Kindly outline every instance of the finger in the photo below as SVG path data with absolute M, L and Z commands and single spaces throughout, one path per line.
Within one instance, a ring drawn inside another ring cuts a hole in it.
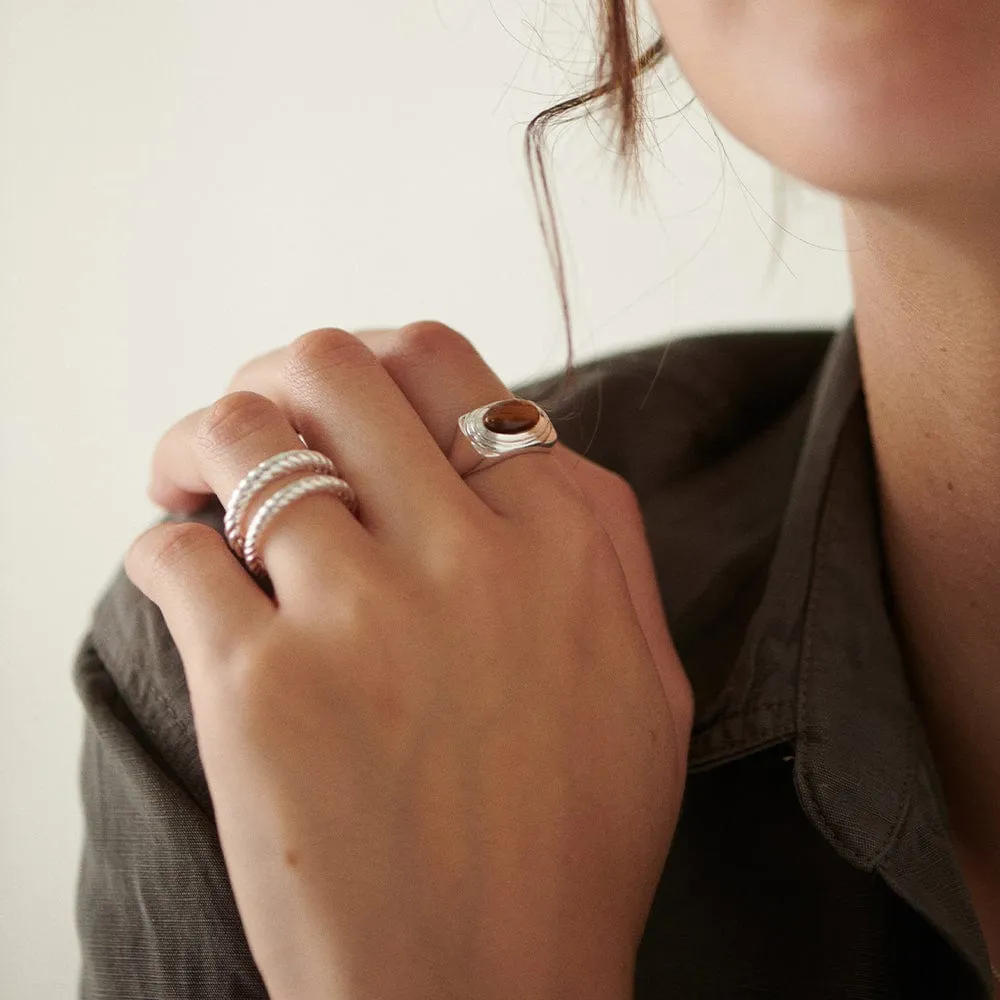
M 485 363 L 472 344 L 458 333 L 435 323 L 415 323 L 399 328 L 385 328 L 356 331 L 352 334 L 369 347 L 420 416 L 427 430 L 443 452 L 448 453 L 452 443 L 458 416 L 452 417 L 453 410 L 459 408 L 459 415 L 475 407 L 510 394 L 503 382 Z M 275 397 L 270 392 L 287 391 L 281 384 L 291 347 L 285 346 L 255 358 L 237 371 L 229 383 L 229 392 L 244 389 Z M 447 384 L 450 400 L 442 400 L 439 390 Z M 425 370 L 432 367 L 438 368 L 438 378 Z M 472 353 L 480 364 L 469 364 Z
M 188 672 L 207 669 L 213 664 L 230 660 L 239 648 L 270 622 L 275 612 L 273 603 L 244 570 L 218 532 L 202 523 L 164 521 L 145 532 L 132 543 L 124 559 L 125 572 L 134 585 L 159 607 Z
M 158 441 L 153 457 L 154 479 L 186 494 L 215 493 L 227 508 L 234 489 L 261 461 L 281 452 L 302 448 L 302 441 L 275 402 L 252 392 L 241 391 L 224 396 L 210 406 L 191 413 L 173 425 Z M 358 561 L 371 557 L 372 540 L 344 504 L 331 494 L 311 494 L 278 513 L 266 530 L 262 542 L 262 557 L 279 601 L 295 600 L 315 589 L 316 580 L 329 579 L 332 567 L 350 576 Z M 303 476 L 297 471 L 266 486 L 247 510 L 242 528 L 244 535 L 256 510 L 282 487 Z
M 665 617 L 662 598 L 639 504 L 627 482 L 569 449 L 563 449 L 558 459 L 579 484 L 583 494 L 611 540 L 625 576 L 631 600 L 669 703 L 676 714 L 679 732 L 690 731 L 692 709 L 690 687 L 682 668 Z
M 355 334 L 372 352 L 423 423 L 427 433 L 444 456 L 451 451 L 461 415 L 484 404 L 512 396 L 509 389 L 484 360 L 474 345 L 459 333 L 441 323 L 418 322 L 396 329 L 365 330 Z M 548 450 L 537 449 L 534 453 L 488 467 L 467 477 L 463 482 L 495 511 L 514 519 L 545 519 L 554 515 L 556 505 L 576 496 L 575 488 L 570 489 L 561 470 L 550 463 Z M 290 347 L 255 358 L 236 373 L 229 388 L 247 389 L 272 398 L 287 412 L 301 412 L 301 387 L 287 377 Z M 337 430 L 320 422 L 311 434 L 303 432 L 310 446 L 326 451 L 333 448 Z M 453 480 L 462 481 L 448 463 Z M 321 444 L 312 443 L 315 434 Z
M 460 517 L 463 509 L 470 516 L 480 513 L 481 502 L 463 485 L 401 390 L 364 341 L 338 328 L 322 328 L 299 337 L 285 349 L 277 375 L 262 385 L 244 375 L 235 383 L 274 400 L 310 447 L 328 454 L 357 493 L 362 510 L 359 514 L 372 536 L 404 547 L 433 536 L 448 512 Z

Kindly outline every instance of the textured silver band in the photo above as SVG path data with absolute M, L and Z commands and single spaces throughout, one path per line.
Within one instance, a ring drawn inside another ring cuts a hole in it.
M 246 512 L 254 498 L 270 483 L 293 472 L 325 473 L 336 476 L 339 472 L 332 460 L 323 453 L 306 449 L 294 449 L 273 455 L 260 463 L 242 479 L 233 492 L 227 505 L 224 522 L 225 537 L 238 558 L 243 558 L 244 542 L 242 527 Z
M 354 513 L 356 509 L 356 498 L 353 490 L 345 480 L 329 475 L 313 475 L 301 478 L 279 490 L 265 502 L 253 517 L 247 531 L 243 557 L 248 569 L 256 575 L 263 575 L 266 571 L 260 558 L 259 551 L 262 534 L 278 513 L 303 497 L 315 493 L 332 493 Z

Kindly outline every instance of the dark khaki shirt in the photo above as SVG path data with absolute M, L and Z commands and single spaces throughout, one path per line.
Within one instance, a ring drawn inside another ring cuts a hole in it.
M 851 321 L 839 329 L 710 333 L 595 361 L 580 367 L 572 404 L 551 415 L 565 444 L 625 476 L 641 500 L 668 623 L 696 693 L 697 714 L 682 812 L 637 957 L 635 996 L 644 1000 L 984 998 L 992 995 L 984 941 L 948 837 L 942 801 L 893 625 L 892 602 L 883 560 L 873 457 Z M 75 662 L 74 681 L 87 715 L 80 773 L 87 831 L 79 871 L 76 917 L 83 954 L 81 998 L 263 998 L 267 995 L 247 945 L 226 872 L 198 751 L 182 665 L 158 610 L 119 572 L 100 600 Z M 215 501 L 193 517 L 221 529 L 222 506 Z M 547 378 L 514 390 L 535 399 L 555 383 Z

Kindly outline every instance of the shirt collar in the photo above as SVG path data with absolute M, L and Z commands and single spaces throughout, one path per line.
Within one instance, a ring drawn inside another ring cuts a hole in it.
M 711 748 L 724 746 L 726 760 L 778 742 L 791 742 L 795 750 L 794 778 L 801 805 L 828 842 L 854 866 L 877 872 L 905 899 L 935 925 L 977 971 L 988 995 L 991 981 L 986 947 L 949 839 L 937 778 L 908 681 L 901 648 L 892 622 L 881 533 L 876 474 L 857 350 L 853 315 L 833 337 L 817 377 L 809 419 L 764 592 L 727 685 L 692 742 L 692 767 L 697 770 L 723 761 Z

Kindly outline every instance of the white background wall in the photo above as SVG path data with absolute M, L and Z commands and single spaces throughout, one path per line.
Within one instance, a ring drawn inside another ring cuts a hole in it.
M 75 996 L 78 961 L 72 907 L 81 832 L 77 777 L 81 714 L 70 680 L 70 662 L 93 605 L 131 539 L 157 516 L 144 494 L 152 445 L 169 423 L 220 395 L 237 364 L 319 325 L 363 327 L 437 317 L 468 334 L 508 384 L 560 368 L 565 358 L 558 303 L 531 201 L 522 151 L 523 126 L 533 113 L 583 87 L 591 63 L 588 24 L 570 0 L 384 0 L 372 4 L 327 0 L 0 0 L 0 767 L 0 996 L 28 1000 Z M 567 244 L 578 359 L 709 327 L 838 323 L 851 307 L 839 209 L 831 199 L 793 183 L 788 192 L 787 233 L 774 258 L 772 172 L 693 105 L 678 111 L 691 94 L 671 62 L 654 81 L 658 150 L 646 159 L 650 196 L 645 203 L 619 199 L 611 153 L 597 121 L 561 133 L 553 176 Z

